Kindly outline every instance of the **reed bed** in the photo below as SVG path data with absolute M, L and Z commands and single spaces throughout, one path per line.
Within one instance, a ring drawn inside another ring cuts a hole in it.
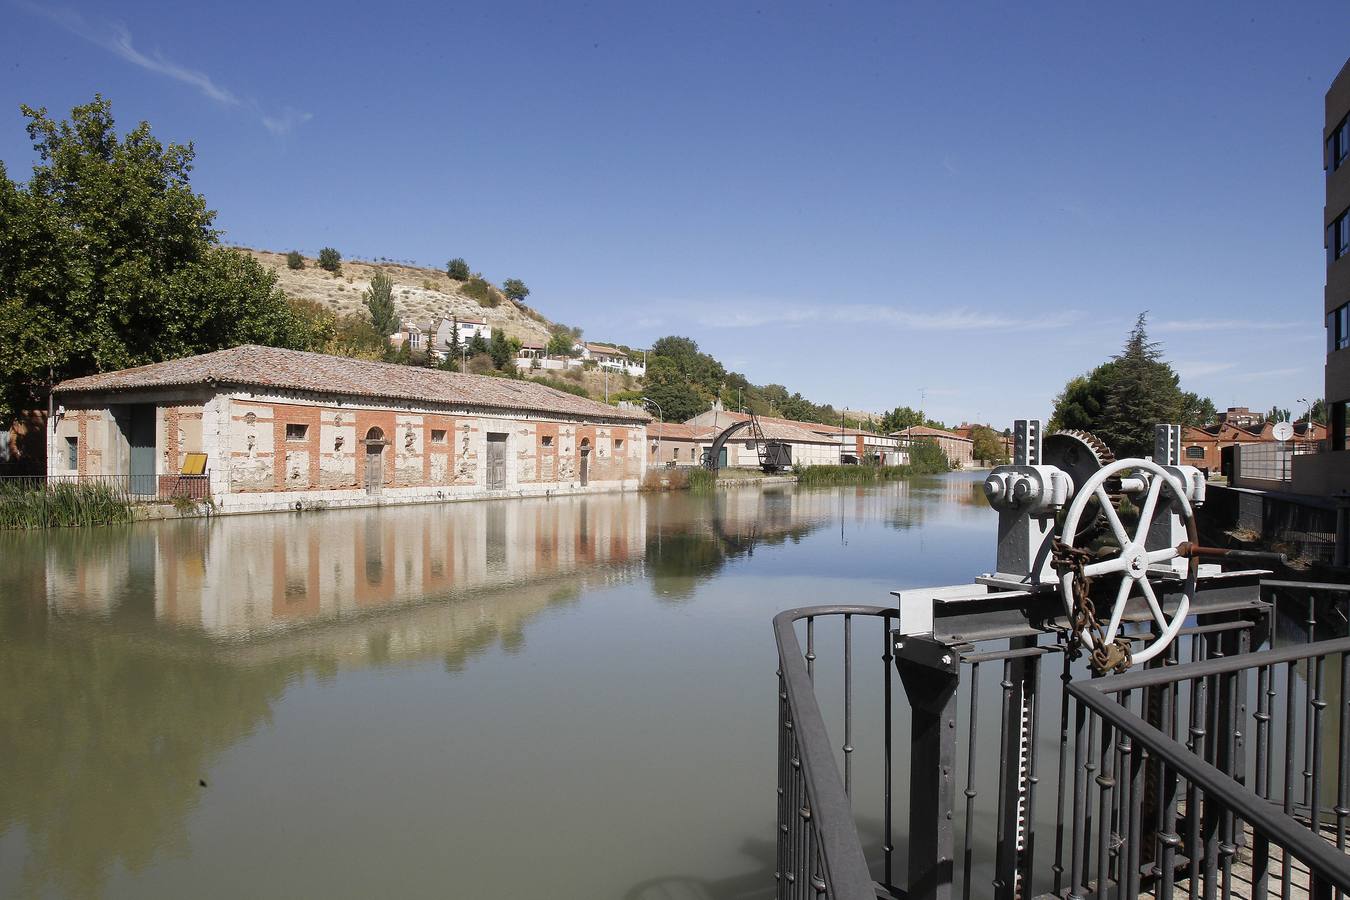
M 97 482 L 44 482 L 40 480 L 21 479 L 13 482 L 0 481 L 0 528 L 12 529 L 114 524 L 131 522 L 133 517 L 131 500 L 123 489 L 116 485 Z

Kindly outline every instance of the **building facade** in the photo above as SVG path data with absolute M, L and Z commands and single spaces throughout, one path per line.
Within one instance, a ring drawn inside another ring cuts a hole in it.
M 1326 176 L 1326 200 L 1324 218 L 1327 270 L 1323 309 L 1327 332 L 1327 347 L 1324 396 L 1328 407 L 1328 435 L 1324 452 L 1304 455 L 1294 461 L 1294 490 L 1299 493 L 1325 495 L 1350 492 L 1350 442 L 1347 435 L 1347 408 L 1350 404 L 1350 60 L 1347 61 L 1326 92 L 1324 130 L 1322 135 Z
M 675 466 L 696 466 L 701 463 L 703 452 L 711 443 L 715 435 L 712 430 L 681 423 L 647 423 L 648 465 L 656 467 Z
M 907 446 L 916 440 L 925 439 L 934 441 L 946 456 L 949 464 L 956 469 L 968 468 L 974 466 L 973 440 L 951 431 L 920 425 L 893 432 L 891 436 L 901 438 Z
M 204 454 L 211 498 L 222 513 L 636 489 L 645 470 L 646 414 L 638 410 L 621 410 L 532 383 L 253 346 L 244 347 L 67 381 L 54 388 L 59 413 L 49 424 L 48 473 L 54 476 L 127 476 L 136 496 L 170 496 L 192 454 Z

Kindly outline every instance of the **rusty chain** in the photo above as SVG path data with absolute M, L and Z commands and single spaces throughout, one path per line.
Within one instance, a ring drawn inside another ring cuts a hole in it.
M 1091 633 L 1093 646 L 1089 653 L 1089 659 L 1094 672 L 1099 675 L 1111 672 L 1124 672 L 1132 666 L 1130 643 L 1127 637 L 1119 636 L 1112 642 L 1107 641 L 1090 595 L 1091 578 L 1084 573 L 1084 567 L 1095 559 L 1094 553 L 1088 549 L 1071 547 L 1055 537 L 1052 546 L 1052 554 L 1056 570 L 1062 575 L 1066 572 L 1073 573 L 1073 608 L 1070 615 L 1070 633 L 1068 637 L 1068 651 L 1071 658 L 1077 658 L 1082 652 L 1082 634 Z

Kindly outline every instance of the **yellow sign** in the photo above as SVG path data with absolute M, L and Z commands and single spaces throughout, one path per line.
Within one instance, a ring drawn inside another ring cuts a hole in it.
M 180 475 L 203 475 L 205 471 L 207 459 L 207 454 L 199 452 L 189 452 L 185 456 Z

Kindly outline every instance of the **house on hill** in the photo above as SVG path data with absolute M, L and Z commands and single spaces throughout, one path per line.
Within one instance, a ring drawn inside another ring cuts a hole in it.
M 191 454 L 205 454 L 210 496 L 222 513 L 636 489 L 645 473 L 647 413 L 623 410 L 533 383 L 249 345 L 217 352 L 65 381 L 53 388 L 58 412 L 48 424 L 48 472 L 52 477 L 127 476 L 134 494 L 150 498 L 170 495 Z

